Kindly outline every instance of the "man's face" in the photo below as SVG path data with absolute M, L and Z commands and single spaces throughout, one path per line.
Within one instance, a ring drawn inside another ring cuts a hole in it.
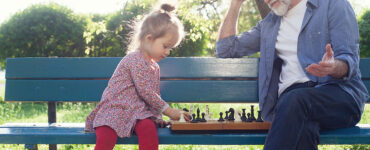
M 264 0 L 266 4 L 268 4 L 269 7 L 276 15 L 281 16 L 285 15 L 287 13 L 292 0 Z

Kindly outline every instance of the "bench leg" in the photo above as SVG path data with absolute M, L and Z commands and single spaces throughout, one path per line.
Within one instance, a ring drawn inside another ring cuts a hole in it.
M 25 149 L 30 150 L 38 150 L 37 144 L 25 144 Z
M 55 144 L 49 144 L 49 150 L 57 150 L 57 145 Z

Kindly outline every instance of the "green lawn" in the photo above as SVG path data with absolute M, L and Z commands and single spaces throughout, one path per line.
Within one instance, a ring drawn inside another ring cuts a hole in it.
M 4 87 L 1 86 L 4 81 L 0 81 L 0 124 L 9 123 L 47 123 L 47 103 L 7 103 L 2 100 L 3 99 Z M 81 103 L 58 103 L 57 108 L 57 121 L 61 123 L 63 122 L 74 123 L 84 123 L 86 117 L 95 106 L 94 103 L 85 104 Z M 160 145 L 160 149 L 167 150 L 201 150 L 205 149 L 210 150 L 219 150 L 223 149 L 234 150 L 240 150 L 245 149 L 254 150 L 263 149 L 263 146 L 259 145 L 255 146 L 218 146 L 196 145 Z M 238 109 L 245 108 L 249 108 L 249 105 L 245 104 L 209 104 L 211 112 L 216 116 L 220 111 L 224 111 L 231 107 Z M 352 149 L 360 150 L 361 149 L 365 150 L 370 149 L 370 145 L 320 145 L 319 149 L 323 150 Z M 58 148 L 62 150 L 78 150 L 93 149 L 95 145 L 58 145 Z M 370 124 L 370 105 L 368 104 L 362 117 L 361 124 Z M 0 149 L 20 150 L 24 150 L 24 145 L 20 145 L 0 144 Z M 117 145 L 114 150 L 138 149 L 138 145 Z M 181 108 L 189 108 L 189 104 L 171 104 L 172 107 Z M 195 104 L 194 108 L 200 107 L 201 110 L 205 110 L 205 104 Z M 39 145 L 40 150 L 48 149 L 47 145 Z

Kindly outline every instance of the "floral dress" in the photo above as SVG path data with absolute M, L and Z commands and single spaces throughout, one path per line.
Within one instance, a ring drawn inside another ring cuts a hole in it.
M 162 119 L 161 113 L 170 106 L 161 98 L 159 85 L 160 83 L 160 69 L 158 64 L 153 60 L 149 60 L 138 50 L 127 55 L 120 61 L 108 83 L 102 95 L 101 100 L 99 103 L 87 117 L 85 124 L 85 131 L 90 132 L 95 132 L 94 128 L 105 125 L 109 126 L 116 132 L 119 137 L 130 137 L 133 131 L 136 121 L 147 118 L 152 118 L 153 120 Z

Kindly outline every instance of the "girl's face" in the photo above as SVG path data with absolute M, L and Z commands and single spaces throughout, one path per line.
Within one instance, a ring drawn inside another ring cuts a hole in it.
M 168 33 L 167 33 L 163 36 L 156 39 L 153 39 L 152 35 L 151 34 L 147 35 L 145 39 L 145 43 L 143 43 L 143 47 L 142 49 L 148 54 L 146 54 L 149 59 L 152 59 L 158 62 L 167 57 L 170 53 L 171 49 L 175 46 L 179 39 L 177 34 L 174 34 L 170 32 Z

